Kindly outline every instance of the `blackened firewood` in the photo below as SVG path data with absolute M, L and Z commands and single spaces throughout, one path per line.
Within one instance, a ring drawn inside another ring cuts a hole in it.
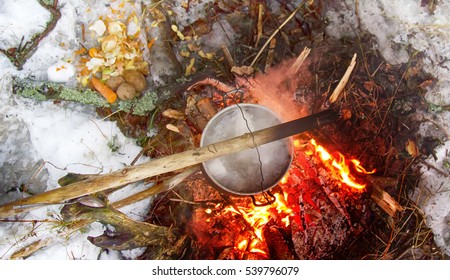
M 264 229 L 263 233 L 269 250 L 271 259 L 284 260 L 294 260 L 298 258 L 293 250 L 292 245 L 285 237 L 286 235 L 282 229 L 274 225 L 267 225 Z

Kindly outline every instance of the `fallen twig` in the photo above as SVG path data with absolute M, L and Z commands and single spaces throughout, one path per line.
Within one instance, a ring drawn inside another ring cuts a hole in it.
M 111 204 L 115 208 L 120 208 L 137 202 L 159 193 L 170 190 L 179 184 L 184 180 L 191 175 L 200 171 L 198 164 L 188 169 L 161 183 L 146 190 L 142 191 L 123 199 Z
M 47 24 L 46 28 L 40 33 L 33 36 L 31 40 L 27 42 L 22 46 L 22 40 L 18 47 L 6 50 L 0 49 L 0 50 L 19 70 L 23 70 L 23 66 L 26 62 L 35 52 L 41 40 L 42 40 L 53 30 L 61 16 L 61 13 L 57 7 L 58 3 L 58 0 L 54 0 L 53 5 L 46 4 L 44 0 L 38 0 L 39 4 L 49 11 L 52 15 L 50 20 Z
M 223 53 L 228 66 L 229 66 L 230 69 L 236 65 L 227 46 L 225 44 L 221 46 L 221 48 Z
M 330 103 L 335 103 L 340 97 L 343 90 L 346 85 L 353 70 L 356 64 L 356 57 L 357 57 L 356 53 L 355 53 L 346 71 L 341 79 L 339 83 L 331 95 L 328 100 L 329 100 Z
M 256 62 L 257 61 L 264 50 L 269 44 L 272 40 L 281 30 L 295 15 L 305 3 L 305 1 L 302 1 L 302 2 L 277 29 L 272 34 L 266 41 L 265 43 L 255 57 L 250 65 L 250 67 L 253 67 Z
M 275 38 L 270 41 L 269 50 L 267 56 L 264 72 L 267 72 L 271 67 L 273 62 L 275 50 L 276 42 L 277 42 Z
M 310 53 L 311 49 L 309 48 L 304 48 L 304 49 L 296 59 L 294 63 L 292 64 L 291 68 L 291 72 L 297 74 L 297 73 L 307 57 Z M 344 76 L 342 79 L 344 79 L 345 75 Z M 337 88 L 336 89 L 337 91 Z
M 27 246 L 22 248 L 11 255 L 10 259 L 20 259 L 28 257 L 39 250 L 47 246 L 51 243 L 53 239 L 51 238 L 45 238 L 36 241 L 31 244 Z

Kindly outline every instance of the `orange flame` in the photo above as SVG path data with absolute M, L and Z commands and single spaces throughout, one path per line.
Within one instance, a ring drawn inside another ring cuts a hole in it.
M 338 177 L 337 179 L 349 186 L 353 188 L 360 189 L 364 189 L 366 186 L 366 184 L 357 183 L 355 178 L 351 174 L 349 164 L 345 158 L 341 153 L 338 153 L 339 159 L 337 159 L 330 154 L 323 146 L 317 144 L 315 140 L 311 138 L 310 143 L 315 147 L 315 151 L 329 170 Z M 367 171 L 360 165 L 360 161 L 355 159 L 350 160 L 354 167 L 356 171 L 360 173 L 367 174 L 372 174 L 377 170 Z
M 230 206 L 226 207 L 224 211 L 238 214 L 242 216 L 249 224 L 251 226 L 256 238 L 252 240 L 249 245 L 247 240 L 241 241 L 235 247 L 241 251 L 248 250 L 249 252 L 266 254 L 263 250 L 257 248 L 260 243 L 264 242 L 263 229 L 266 224 L 271 220 L 271 216 L 276 213 L 280 220 L 286 227 L 290 225 L 289 216 L 293 215 L 293 211 L 287 206 L 286 199 L 282 194 L 276 193 L 274 203 L 266 206 L 258 206 L 240 207 L 236 209 Z

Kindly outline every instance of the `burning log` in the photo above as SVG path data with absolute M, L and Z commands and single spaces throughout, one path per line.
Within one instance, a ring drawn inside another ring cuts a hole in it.
M 311 179 L 303 183 L 298 194 L 298 204 L 301 208 L 300 217 L 292 220 L 292 240 L 297 256 L 301 259 L 320 259 L 329 258 L 342 247 L 352 234 L 352 229 L 343 215 L 328 198 L 328 196 L 320 186 Z
M 293 260 L 297 259 L 297 255 L 292 251 L 293 245 L 288 240 L 286 236 L 287 235 L 283 228 L 273 225 L 264 228 L 264 237 L 267 243 L 270 255 L 273 259 L 286 260 Z

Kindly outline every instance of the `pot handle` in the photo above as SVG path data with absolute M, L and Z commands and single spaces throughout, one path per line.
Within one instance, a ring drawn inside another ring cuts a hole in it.
M 257 202 L 257 201 L 254 195 L 251 195 L 252 202 L 255 207 L 261 207 L 269 205 L 275 202 L 276 198 L 275 197 L 270 191 L 271 190 L 267 190 L 267 191 L 262 193 L 266 201 L 267 202 L 261 202 L 263 203 Z

